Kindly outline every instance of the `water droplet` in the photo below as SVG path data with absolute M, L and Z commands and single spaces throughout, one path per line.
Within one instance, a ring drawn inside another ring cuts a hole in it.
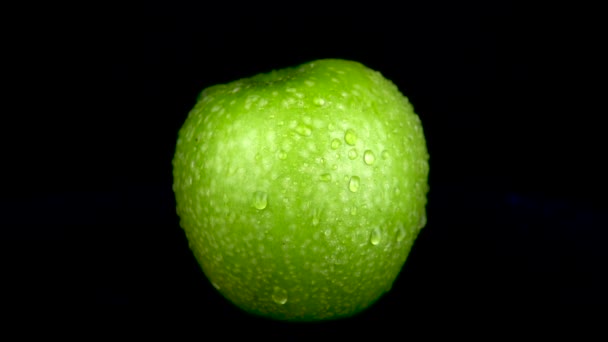
M 324 235 L 326 236 L 330 236 L 331 234 L 331 230 L 328 229 L 324 231 Z
M 357 137 L 355 133 L 352 129 L 347 129 L 345 133 L 344 139 L 347 144 L 353 146 L 354 146 L 357 140 Z
M 374 153 L 370 150 L 366 150 L 364 153 L 364 160 L 365 164 L 370 165 L 372 165 L 375 161 L 375 157 Z
M 305 125 L 298 125 L 295 129 L 296 133 L 302 136 L 309 136 L 313 133 L 312 132 L 311 128 Z
M 357 208 L 358 207 L 354 206 L 352 208 L 351 206 L 350 214 L 354 216 L 357 214 Z
M 355 292 L 356 288 L 355 286 L 344 286 L 343 288 L 347 293 L 351 294 Z
M 333 139 L 331 143 L 331 148 L 335 150 L 339 148 L 341 144 L 340 140 L 336 139 Z
M 220 286 L 216 283 L 212 281 L 211 283 L 213 287 L 217 290 L 220 290 Z
M 359 189 L 360 185 L 360 181 L 359 177 L 355 176 L 353 176 L 350 178 L 349 185 L 349 190 L 352 192 L 357 192 Z
M 349 159 L 353 160 L 357 158 L 357 152 L 354 148 L 350 150 L 349 149 L 348 155 Z
M 325 173 L 320 176 L 320 180 L 324 182 L 330 182 L 331 180 L 331 174 L 327 173 Z
M 373 245 L 377 245 L 380 243 L 381 237 L 381 233 L 379 228 L 376 228 L 372 230 L 370 237 L 370 243 Z
M 386 290 L 385 288 L 385 292 L 389 292 L 392 288 L 392 284 L 394 283 L 390 282 L 387 284 Z
M 427 219 L 426 212 L 423 211 L 423 212 L 420 218 L 418 226 L 418 229 L 422 229 L 426 224 L 427 223 Z
M 407 234 L 407 232 L 404 226 L 403 225 L 399 225 L 397 233 L 397 242 L 401 242 L 402 241 L 406 238 Z
M 389 154 L 388 151 L 384 150 L 383 152 L 382 150 L 381 156 L 383 160 L 385 160 L 389 158 Z
M 272 299 L 276 304 L 283 305 L 287 302 L 288 298 L 288 294 L 286 290 L 282 289 L 281 287 L 275 286 L 273 291 L 272 298 Z
M 316 207 L 313 211 L 313 215 L 312 222 L 313 226 L 317 226 L 319 223 L 320 222 L 321 210 L 317 208 Z
M 287 155 L 285 151 L 281 150 L 280 150 L 278 154 L 278 158 L 282 160 L 285 160 L 287 157 Z
M 313 100 L 316 105 L 323 106 L 325 104 L 325 100 L 321 98 L 317 98 Z
M 331 168 L 333 169 L 331 170 L 337 170 L 338 167 L 337 164 L 333 164 Z
M 261 154 L 260 153 L 256 153 L 255 158 L 256 161 L 260 159 L 261 158 Z
M 337 265 L 343 265 L 347 263 L 347 258 L 346 254 L 342 251 L 337 251 L 335 255 L 332 256 L 332 262 Z
M 262 191 L 256 191 L 254 194 L 254 207 L 259 210 L 264 210 L 267 206 L 267 193 Z

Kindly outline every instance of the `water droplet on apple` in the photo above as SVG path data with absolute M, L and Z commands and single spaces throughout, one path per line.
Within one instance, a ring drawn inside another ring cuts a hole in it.
M 320 176 L 320 180 L 324 182 L 330 182 L 331 180 L 331 174 L 327 173 L 325 173 Z
M 316 207 L 313 211 L 313 215 L 312 222 L 313 226 L 317 226 L 319 223 L 320 222 L 321 210 L 317 208 Z
M 350 294 L 354 293 L 356 289 L 357 288 L 353 285 L 354 286 L 345 286 L 343 287 L 344 291 Z
M 407 232 L 405 228 L 401 223 L 398 227 L 397 236 L 397 242 L 401 242 L 402 241 L 406 238 L 407 234 Z
M 349 190 L 352 192 L 357 192 L 359 189 L 360 185 L 360 181 L 359 177 L 355 176 L 353 176 L 350 178 L 349 185 Z
M 212 281 L 211 283 L 213 287 L 217 290 L 220 290 L 220 286 L 216 283 Z
M 335 150 L 339 148 L 341 144 L 340 140 L 336 139 L 333 139 L 331 143 L 331 148 Z
M 385 160 L 389 158 L 389 154 L 388 151 L 384 150 L 383 152 L 382 150 L 381 156 L 383 160 Z
M 328 229 L 324 231 L 324 235 L 326 236 L 330 236 L 331 234 L 331 230 Z
M 317 98 L 313 100 L 316 105 L 323 106 L 325 104 L 325 100 L 322 98 Z
M 253 204 L 256 209 L 261 210 L 265 209 L 267 206 L 267 193 L 262 191 L 256 191 L 254 194 Z
M 375 157 L 374 153 L 370 150 L 366 150 L 364 153 L 364 160 L 365 164 L 370 165 L 372 165 L 375 161 Z
M 381 233 L 379 228 L 374 228 L 371 233 L 370 236 L 370 243 L 373 245 L 377 245 L 380 243 L 381 237 Z
M 288 294 L 286 290 L 281 288 L 282 287 L 275 286 L 272 295 L 272 299 L 276 304 L 283 305 L 288 302 Z
M 357 137 L 355 133 L 352 129 L 347 129 L 345 133 L 344 139 L 347 144 L 353 146 L 354 146 L 357 140 Z
M 420 218 L 418 226 L 418 229 L 422 229 L 426 224 L 427 223 L 427 219 L 426 212 L 423 211 L 423 212 Z
M 332 260 L 332 262 L 337 265 L 343 265 L 347 263 L 347 256 L 345 252 L 341 250 L 339 250 L 333 255 Z
M 349 149 L 348 155 L 349 159 L 353 160 L 357 158 L 357 152 L 354 148 L 350 150 Z
M 357 208 L 358 207 L 354 206 L 352 208 L 351 206 L 350 214 L 354 216 L 357 214 Z
M 278 154 L 278 158 L 282 160 L 285 160 L 287 157 L 287 155 L 285 151 L 281 150 L 280 150 Z
M 305 125 L 298 125 L 295 129 L 296 133 L 302 136 L 310 136 L 312 133 L 312 129 L 309 127 Z

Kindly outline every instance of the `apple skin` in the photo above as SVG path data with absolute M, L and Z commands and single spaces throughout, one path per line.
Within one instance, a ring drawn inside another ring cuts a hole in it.
M 421 123 L 412 106 L 395 85 L 376 72 L 356 62 L 336 59 L 324 59 L 208 88 L 202 92 L 179 132 L 173 163 L 174 189 L 180 222 L 193 253 L 211 283 L 225 298 L 249 313 L 279 320 L 312 321 L 349 317 L 367 308 L 389 290 L 398 275 L 419 232 L 426 222 L 425 206 L 428 189 L 428 155 Z

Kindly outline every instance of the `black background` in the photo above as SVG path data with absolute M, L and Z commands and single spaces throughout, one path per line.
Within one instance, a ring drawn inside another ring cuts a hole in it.
M 508 307 L 521 311 L 549 305 L 608 304 L 606 273 L 606 197 L 602 116 L 606 111 L 594 102 L 603 93 L 595 83 L 599 33 L 592 9 L 519 6 L 505 1 L 448 4 L 405 2 L 399 5 L 363 7 L 303 4 L 272 8 L 198 5 L 182 6 L 152 2 L 137 8 L 70 8 L 75 14 L 47 19 L 22 38 L 7 31 L 10 62 L 6 69 L 14 81 L 6 99 L 15 107 L 5 109 L 2 208 L 2 241 L 9 301 L 41 304 L 75 303 L 90 306 L 187 307 L 209 317 L 208 324 L 230 323 L 289 331 L 293 326 L 252 317 L 233 307 L 210 286 L 193 257 L 178 223 L 172 191 L 171 161 L 179 128 L 202 88 L 321 58 L 341 58 L 359 61 L 393 81 L 413 104 L 423 124 L 430 155 L 430 186 L 427 227 L 422 231 L 393 289 L 369 310 L 349 320 L 331 323 L 338 327 L 372 324 L 424 308 L 446 309 L 480 307 L 498 311 Z M 9 27 L 23 34 L 27 25 Z

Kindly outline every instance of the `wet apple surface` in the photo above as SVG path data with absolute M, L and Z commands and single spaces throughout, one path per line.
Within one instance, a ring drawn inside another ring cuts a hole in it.
M 376 72 L 356 62 L 332 59 L 317 61 L 205 89 L 180 130 L 173 163 L 174 189 L 180 221 L 196 259 L 215 288 L 237 306 L 251 313 L 282 320 L 321 320 L 350 316 L 368 307 L 390 289 L 426 219 L 425 205 L 428 188 L 428 155 L 421 123 L 412 106 L 395 85 Z

